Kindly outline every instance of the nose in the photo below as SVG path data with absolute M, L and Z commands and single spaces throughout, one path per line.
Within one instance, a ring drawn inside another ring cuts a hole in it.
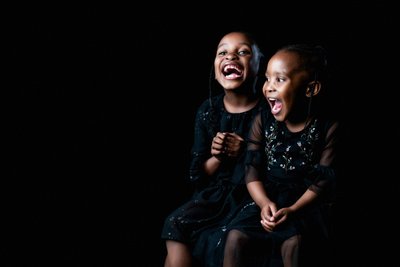
M 227 53 L 226 55 L 226 59 L 229 60 L 237 59 L 238 57 L 238 55 L 237 54 L 232 52 L 233 53 Z
M 265 81 L 263 88 L 264 93 L 265 92 L 269 92 L 270 93 L 276 91 L 274 87 L 271 82 Z

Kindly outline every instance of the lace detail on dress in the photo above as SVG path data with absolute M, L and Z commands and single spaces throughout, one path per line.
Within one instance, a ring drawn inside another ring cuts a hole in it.
M 313 160 L 315 159 L 314 148 L 320 138 L 320 134 L 317 130 L 318 119 L 314 119 L 310 125 L 302 132 L 296 133 L 292 133 L 282 126 L 285 125 L 275 120 L 265 131 L 265 141 L 266 139 L 265 153 L 267 157 L 268 163 L 267 167 L 268 171 L 274 168 L 281 168 L 286 173 L 293 171 L 302 166 L 313 165 Z M 299 139 L 294 137 L 299 134 L 301 134 Z M 296 157 L 292 156 L 296 154 Z

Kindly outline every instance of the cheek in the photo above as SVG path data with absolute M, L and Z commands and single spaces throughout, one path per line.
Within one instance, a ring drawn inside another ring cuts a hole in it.
M 288 110 L 290 110 L 293 104 L 294 100 L 294 96 L 291 94 L 285 94 L 282 99 L 284 107 Z
M 265 82 L 262 88 L 262 92 L 265 97 L 267 96 L 268 87 L 266 82 Z
M 213 72 L 215 73 L 214 76 L 215 76 L 214 79 L 220 82 L 222 82 L 223 78 L 223 75 L 218 71 Z
M 262 94 L 263 92 L 264 97 L 267 97 L 266 92 L 267 92 L 265 88 L 263 86 L 262 90 Z
M 213 68 L 214 70 L 214 76 L 216 76 L 220 74 L 219 71 L 219 60 L 216 59 L 214 62 Z

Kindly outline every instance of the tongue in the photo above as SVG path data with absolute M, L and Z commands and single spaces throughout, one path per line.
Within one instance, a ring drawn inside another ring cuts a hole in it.
M 273 115 L 276 115 L 282 108 L 282 103 L 277 101 L 276 100 L 274 105 L 275 106 L 273 106 L 271 111 Z

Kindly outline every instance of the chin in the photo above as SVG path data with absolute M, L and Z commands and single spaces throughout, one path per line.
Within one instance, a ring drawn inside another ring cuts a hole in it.
M 282 122 L 286 121 L 287 117 L 286 118 L 285 114 L 279 113 L 274 115 L 273 115 L 276 120 L 280 122 Z
M 277 115 L 273 115 L 275 119 L 276 120 L 280 122 L 284 121 L 282 117 L 283 116 Z

